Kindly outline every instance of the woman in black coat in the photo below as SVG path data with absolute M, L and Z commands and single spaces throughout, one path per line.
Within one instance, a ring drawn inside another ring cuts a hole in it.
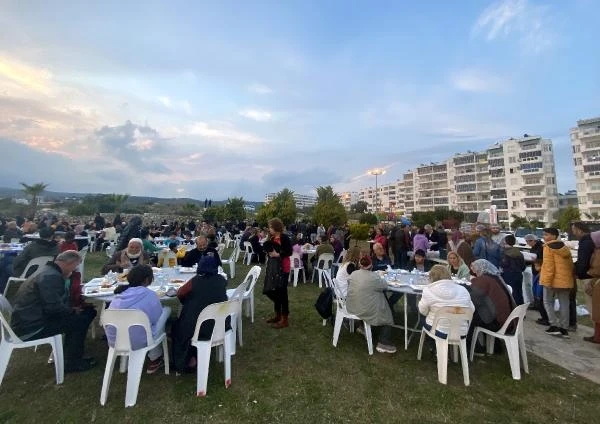
M 289 258 L 292 254 L 292 247 L 291 240 L 288 235 L 283 233 L 284 227 L 282 221 L 278 218 L 274 218 L 268 221 L 270 235 L 269 239 L 263 246 L 265 252 L 269 257 L 265 274 L 264 287 L 263 293 L 267 295 L 274 303 L 275 316 L 267 320 L 267 323 L 273 324 L 273 328 L 280 329 L 288 326 L 289 305 L 287 287 L 291 263 Z

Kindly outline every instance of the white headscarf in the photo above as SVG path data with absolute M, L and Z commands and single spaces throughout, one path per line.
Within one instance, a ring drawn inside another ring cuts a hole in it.
M 127 248 L 126 253 L 129 258 L 133 259 L 137 258 L 141 256 L 143 251 L 143 243 L 141 239 L 139 238 L 133 238 L 129 240 Z M 141 249 L 138 253 L 134 254 L 130 252 L 129 247 L 132 243 L 137 243 L 139 244 Z

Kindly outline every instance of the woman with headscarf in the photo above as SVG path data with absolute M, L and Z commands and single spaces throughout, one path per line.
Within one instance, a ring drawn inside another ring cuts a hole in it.
M 124 269 L 128 269 L 140 264 L 148 264 L 150 260 L 148 253 L 143 251 L 143 241 L 138 238 L 132 238 L 127 245 L 125 249 L 115 252 L 108 262 L 102 269 L 102 275 L 106 274 L 110 271 L 117 272 L 123 272 Z
M 344 257 L 343 261 L 336 275 L 335 279 L 337 288 L 341 296 L 345 298 L 347 294 L 349 277 L 354 271 L 358 269 L 358 263 L 360 259 L 360 248 L 356 246 L 350 248 Z
M 447 268 L 451 275 L 459 279 L 463 279 L 468 280 L 470 277 L 470 272 L 468 267 L 458 253 L 452 251 L 448 253 L 447 258 L 448 263 Z
M 204 308 L 212 304 L 228 300 L 226 292 L 227 281 L 218 273 L 218 263 L 216 258 L 212 256 L 203 256 L 198 264 L 197 275 L 183 285 L 177 292 L 177 297 L 183 305 L 179 317 L 172 326 L 172 345 L 173 359 L 175 370 L 180 373 L 196 367 L 196 350 L 191 348 L 191 342 L 198 317 Z M 210 340 L 214 326 L 214 322 L 204 322 L 201 327 L 199 333 L 199 340 Z M 229 323 L 226 328 L 230 328 Z
M 475 306 L 475 310 L 468 337 L 468 343 L 470 343 L 474 328 L 478 326 L 493 331 L 498 331 L 504 324 L 506 320 L 516 305 L 512 297 L 506 284 L 502 278 L 500 270 L 490 262 L 484 259 L 478 259 L 471 264 L 471 269 L 476 276 L 471 281 L 470 292 L 472 301 Z M 479 350 L 483 350 L 480 345 Z

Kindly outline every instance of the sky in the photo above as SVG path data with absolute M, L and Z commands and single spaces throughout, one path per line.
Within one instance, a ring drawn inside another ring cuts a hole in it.
M 132 195 L 223 199 L 242 196 L 245 200 L 262 201 L 266 193 L 289 188 L 301 194 L 313 194 L 317 186 L 331 185 L 339 192 L 375 185 L 367 169 L 386 168 L 378 183 L 390 183 L 418 164 L 444 160 L 458 152 L 483 150 L 495 142 L 527 133 L 553 139 L 559 192 L 576 188 L 568 131 L 580 119 L 600 116 L 600 57 L 598 53 L 600 2 L 594 0 L 410 1 L 188 1 L 105 1 L 101 2 L 0 0 L 0 148 L 9 155 L 0 168 L 0 186 L 12 187 L 44 181 L 52 191 L 121 193 Z

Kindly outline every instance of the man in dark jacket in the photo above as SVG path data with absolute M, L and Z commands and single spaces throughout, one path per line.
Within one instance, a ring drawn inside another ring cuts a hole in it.
M 64 346 L 65 372 L 75 372 L 86 371 L 95 365 L 95 360 L 83 358 L 85 338 L 90 324 L 96 315 L 96 311 L 92 308 L 72 308 L 69 304 L 70 295 L 69 286 L 65 282 L 81 262 L 81 257 L 77 251 L 69 250 L 58 255 L 54 262 L 49 263 L 36 275 L 23 283 L 16 295 L 11 322 L 11 326 L 17 335 L 24 340 L 35 340 L 65 333 Z
M 411 236 L 409 232 L 410 228 L 407 224 L 401 224 L 399 229 L 395 233 L 395 244 L 394 259 L 394 263 L 397 268 L 403 269 L 407 269 L 409 261 L 408 254 L 412 247 L 412 240 Z
M 191 250 L 186 253 L 184 257 L 181 261 L 181 265 L 185 267 L 191 267 L 199 263 L 202 257 L 207 256 L 212 256 L 216 258 L 218 266 L 222 266 L 222 264 L 218 253 L 216 249 L 208 246 L 208 239 L 206 235 L 202 234 L 196 238 L 196 248 Z
M 543 260 L 543 245 L 542 241 L 538 239 L 536 235 L 532 234 L 527 234 L 524 238 L 527 244 L 530 248 L 530 253 L 535 254 L 537 259 Z M 541 296 L 533 292 L 534 300 L 534 304 L 528 308 L 533 309 L 540 311 L 540 317 L 536 322 L 539 324 L 547 326 L 549 325 L 548 317 L 543 304 L 543 293 L 542 291 Z M 535 277 L 539 272 L 536 268 L 532 262 L 532 276 Z
M 526 267 L 524 257 L 520 250 L 514 246 L 516 242 L 515 235 L 509 234 L 504 237 L 505 246 L 501 263 L 502 271 L 502 277 L 507 284 L 511 286 L 513 298 L 518 306 L 524 303 L 522 285 L 523 287 L 523 272 Z
M 578 248 L 577 261 L 575 264 L 575 272 L 577 280 L 581 280 L 584 285 L 593 278 L 588 273 L 590 266 L 591 259 L 595 249 L 595 245 L 592 239 L 591 239 L 589 227 L 585 224 L 580 222 L 572 223 L 571 229 L 573 234 L 578 240 Z M 593 343 L 600 343 L 600 328 L 596 323 L 595 330 L 595 335 L 588 337 L 584 337 L 584 340 Z M 577 317 L 573 317 L 572 311 L 570 314 L 570 324 L 572 324 L 572 319 Z M 571 303 L 570 310 L 577 308 Z
M 43 256 L 48 256 L 55 257 L 58 253 L 58 249 L 56 241 L 53 240 L 54 234 L 52 228 L 42 228 L 39 233 L 40 237 L 39 239 L 34 239 L 30 244 L 26 246 L 22 253 L 15 258 L 13 265 L 13 276 L 18 277 L 23 273 L 30 260 Z M 31 270 L 32 274 L 35 270 Z

